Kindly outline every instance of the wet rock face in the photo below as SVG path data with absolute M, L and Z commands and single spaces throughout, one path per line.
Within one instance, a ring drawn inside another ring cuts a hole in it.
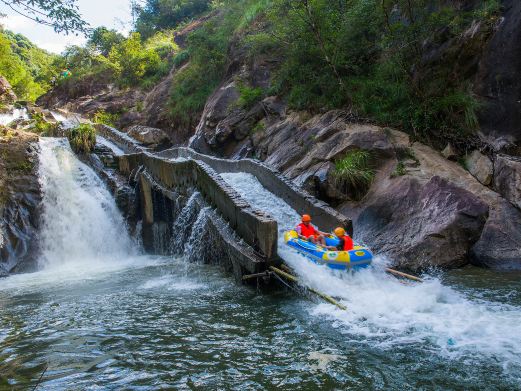
M 35 260 L 38 247 L 37 232 L 39 222 L 41 194 L 37 171 L 38 166 L 37 145 L 38 136 L 20 131 L 14 131 L 10 134 L 5 134 L 0 131 L 0 275 L 7 275 L 8 273 L 34 270 L 37 266 Z
M 480 111 L 480 122 L 481 128 L 486 137 L 499 149 L 513 143 L 521 142 L 521 95 L 521 77 L 519 71 L 521 67 L 521 2 L 517 0 L 501 0 L 503 12 L 502 17 L 496 31 L 491 40 L 480 63 L 480 71 L 477 78 L 477 91 L 485 105 Z
M 521 158 L 504 155 L 497 155 L 494 166 L 494 187 L 499 193 L 519 209 L 521 209 Z
M 453 185 L 437 176 L 425 183 L 408 176 L 395 181 L 374 197 L 363 209 L 355 223 L 357 239 L 370 244 L 374 252 L 386 254 L 398 267 L 414 270 L 435 266 L 444 267 L 458 267 L 468 263 L 468 251 L 479 238 L 488 215 L 488 205 L 469 192 Z
M 499 270 L 521 270 L 521 211 L 513 206 L 505 200 L 501 200 L 491 208 L 490 216 L 485 225 L 479 241 L 473 247 L 470 254 L 472 263 L 479 266 L 487 267 Z

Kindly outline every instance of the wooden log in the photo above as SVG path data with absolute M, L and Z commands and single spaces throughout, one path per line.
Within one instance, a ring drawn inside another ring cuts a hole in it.
M 405 273 L 389 268 L 386 268 L 385 271 L 391 274 L 405 278 L 415 281 L 419 282 L 423 282 L 423 280 L 421 278 Z
M 305 286 L 307 290 L 320 297 L 324 300 L 330 303 L 343 310 L 347 310 L 347 307 L 333 299 L 333 298 L 313 288 Z M 270 270 L 271 270 L 278 275 L 285 278 L 290 281 L 295 283 L 299 283 L 298 278 L 277 268 L 273 266 L 270 266 Z
M 252 274 L 242 276 L 242 279 L 243 281 L 255 278 L 270 276 L 270 272 L 266 271 L 265 272 Z

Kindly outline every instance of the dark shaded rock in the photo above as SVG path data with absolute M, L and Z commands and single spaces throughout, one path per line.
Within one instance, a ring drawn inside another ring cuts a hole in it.
M 355 223 L 357 238 L 370 246 L 375 252 L 387 255 L 398 267 L 414 270 L 421 270 L 432 266 L 451 268 L 462 266 L 468 263 L 468 251 L 479 238 L 488 215 L 488 205 L 472 194 L 434 175 L 426 184 L 412 177 L 402 177 L 395 180 L 379 194 L 373 196 L 363 209 Z
M 38 136 L 20 131 L 13 131 L 4 135 L 0 130 L 0 276 L 13 272 L 32 271 L 36 269 L 36 253 L 38 249 L 38 241 L 37 232 L 39 224 L 39 207 L 41 200 L 41 191 L 37 171 L 38 167 L 37 144 Z
M 502 200 L 491 208 L 490 216 L 485 225 L 479 241 L 473 247 L 470 254 L 472 263 L 479 266 L 483 266 L 499 270 L 521 270 L 521 211 L 512 206 L 509 202 Z
M 485 51 L 480 63 L 480 70 L 477 80 L 477 91 L 484 103 L 484 107 L 479 110 L 479 116 L 481 129 L 490 143 L 498 149 L 521 141 L 521 88 L 521 77 L 519 71 L 521 67 L 521 2 L 517 0 L 501 0 L 503 13 L 500 22 Z
M 521 158 L 504 155 L 497 155 L 494 164 L 494 184 L 495 188 L 498 192 L 515 206 L 521 210 Z M 519 223 L 521 226 L 521 221 Z

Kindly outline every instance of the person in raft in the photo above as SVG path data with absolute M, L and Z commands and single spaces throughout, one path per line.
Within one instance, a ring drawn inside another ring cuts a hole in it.
M 318 228 L 311 224 L 311 217 L 305 213 L 302 217 L 301 222 L 295 229 L 300 239 L 311 241 L 312 243 L 317 244 L 324 246 L 326 245 L 325 240 L 325 235 L 329 235 L 327 233 L 319 231 Z
M 334 234 L 339 241 L 339 243 L 335 246 L 327 246 L 328 251 L 329 250 L 336 251 L 346 251 L 353 250 L 354 246 L 354 244 L 352 238 L 346 233 L 345 229 L 341 227 L 337 227 L 334 231 Z

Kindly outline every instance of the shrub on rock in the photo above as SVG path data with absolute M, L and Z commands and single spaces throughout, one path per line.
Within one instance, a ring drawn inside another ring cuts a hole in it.
M 96 132 L 94 127 L 90 124 L 80 124 L 70 130 L 68 134 L 68 139 L 71 147 L 75 152 L 80 153 L 90 153 L 93 149 L 96 143 Z

